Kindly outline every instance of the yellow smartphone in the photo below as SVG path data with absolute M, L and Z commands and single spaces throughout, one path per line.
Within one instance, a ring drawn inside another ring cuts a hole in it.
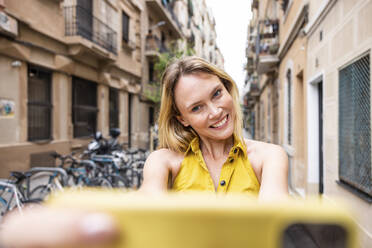
M 176 194 L 172 193 L 161 195 L 151 196 L 133 192 L 129 193 L 118 190 L 82 190 L 80 191 L 69 191 L 52 196 L 46 204 L 52 208 L 65 208 L 82 209 L 88 211 L 102 211 L 110 214 L 117 220 L 122 238 L 111 247 L 140 248 L 217 248 L 224 247 L 245 248 L 249 247 L 260 248 L 292 248 L 335 247 L 354 248 L 358 247 L 356 226 L 349 211 L 341 206 L 319 200 L 290 200 L 282 202 L 260 203 L 253 199 L 243 195 L 220 195 L 200 193 Z

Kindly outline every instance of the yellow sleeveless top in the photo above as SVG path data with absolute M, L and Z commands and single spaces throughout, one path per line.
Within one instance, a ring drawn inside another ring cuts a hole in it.
M 222 167 L 217 192 L 225 192 L 249 193 L 254 195 L 258 195 L 260 185 L 253 169 L 248 159 L 245 147 L 242 145 L 241 141 L 234 139 L 234 144 L 230 151 L 227 159 Z M 215 192 L 214 184 L 210 175 L 199 147 L 199 138 L 195 137 L 191 142 L 185 153 L 180 169 L 171 188 L 174 191 L 180 192 L 191 191 L 204 191 Z

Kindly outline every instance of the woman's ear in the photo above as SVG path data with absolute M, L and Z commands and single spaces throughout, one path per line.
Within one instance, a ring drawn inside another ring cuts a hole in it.
M 177 119 L 183 126 L 188 127 L 189 125 L 189 123 L 185 120 L 181 117 L 183 116 L 177 115 L 176 117 Z

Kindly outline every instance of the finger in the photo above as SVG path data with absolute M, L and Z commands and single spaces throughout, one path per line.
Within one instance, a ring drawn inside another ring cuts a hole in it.
M 0 235 L 0 241 L 3 246 L 8 247 L 30 248 L 33 247 L 77 247 L 90 246 L 94 245 L 95 247 L 115 241 L 118 235 L 116 225 L 112 217 L 101 213 L 84 213 L 80 211 L 53 210 L 42 207 L 35 209 L 31 209 L 24 211 L 23 215 L 17 213 L 13 213 L 5 218 Z

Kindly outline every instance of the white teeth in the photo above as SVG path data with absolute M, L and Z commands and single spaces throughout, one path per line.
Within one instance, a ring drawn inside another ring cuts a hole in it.
M 218 123 L 214 125 L 211 126 L 215 128 L 216 128 L 221 126 L 226 123 L 227 119 L 227 115 L 225 118 Z

